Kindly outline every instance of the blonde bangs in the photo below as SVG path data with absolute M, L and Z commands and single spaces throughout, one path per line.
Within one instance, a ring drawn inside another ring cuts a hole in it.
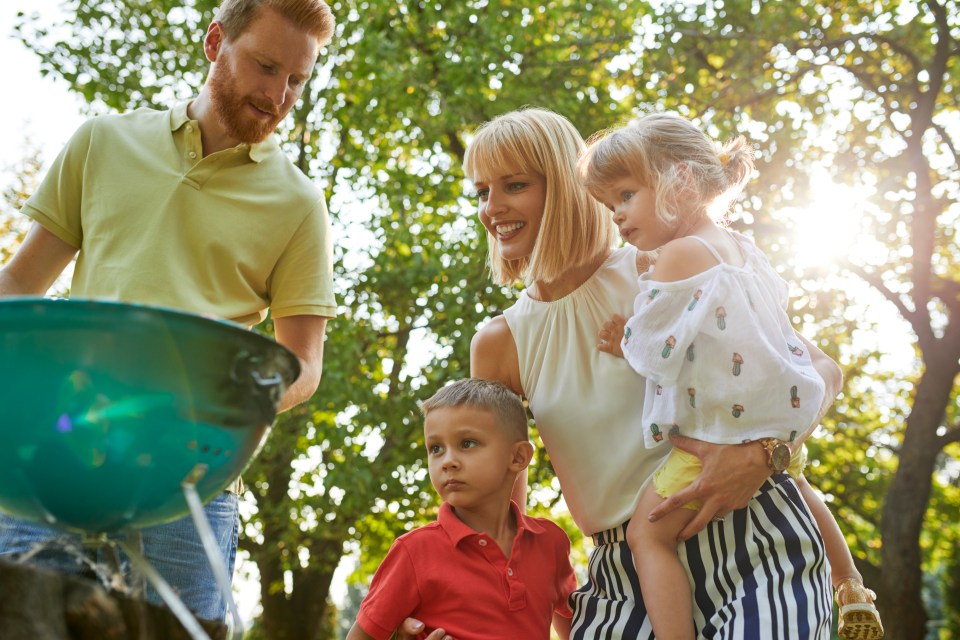
M 621 128 L 600 132 L 592 136 L 588 142 L 588 147 L 580 162 L 580 171 L 582 182 L 589 193 L 596 195 L 612 186 L 619 179 L 630 177 L 637 178 L 644 186 L 652 186 L 656 181 L 651 168 L 646 161 L 646 148 L 645 141 L 640 133 L 630 128 Z

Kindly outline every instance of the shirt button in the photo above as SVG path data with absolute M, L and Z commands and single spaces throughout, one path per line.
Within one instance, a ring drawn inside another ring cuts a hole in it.
M 191 150 L 188 154 L 188 155 L 191 159 L 195 159 L 196 157 L 196 153 L 192 151 Z
M 193 129 L 192 125 L 187 125 L 186 130 L 188 132 L 192 132 L 193 130 Z
M 481 546 L 486 546 L 487 544 L 487 543 L 486 539 L 480 539 L 477 543 Z
M 512 568 L 508 568 L 507 573 L 507 575 L 512 577 L 513 575 L 513 573 Z

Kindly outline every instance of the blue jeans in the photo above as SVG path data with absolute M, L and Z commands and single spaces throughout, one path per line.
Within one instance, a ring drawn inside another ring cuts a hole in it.
M 225 618 L 226 606 L 192 519 L 189 515 L 175 521 L 142 529 L 143 553 L 149 562 L 178 593 L 184 604 L 200 618 L 221 621 Z M 40 543 L 57 541 L 30 559 L 30 564 L 44 568 L 72 574 L 90 573 L 81 557 L 68 551 L 65 546 L 82 547 L 82 536 L 54 530 L 0 513 L 0 556 L 16 556 L 27 552 Z M 224 492 L 205 505 L 204 512 L 210 524 L 228 574 L 232 576 L 235 562 L 239 528 L 238 495 Z M 155 604 L 164 604 L 155 590 L 147 584 L 147 600 Z M 98 545 L 96 562 L 105 562 L 105 545 Z M 128 575 L 126 558 L 120 560 Z

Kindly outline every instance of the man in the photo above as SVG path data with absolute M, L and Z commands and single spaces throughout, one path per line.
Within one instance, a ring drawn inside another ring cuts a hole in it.
M 281 399 L 281 412 L 311 397 L 320 382 L 326 321 L 335 314 L 329 222 L 322 194 L 283 154 L 273 133 L 298 99 L 312 73 L 320 50 L 331 38 L 335 22 L 324 0 L 225 0 L 206 33 L 203 49 L 212 67 L 198 97 L 166 111 L 143 109 L 122 115 L 94 118 L 81 126 L 59 156 L 37 191 L 22 209 L 34 221 L 21 247 L 0 273 L 0 295 L 43 295 L 78 252 L 71 295 L 78 298 L 101 298 L 176 308 L 195 313 L 212 314 L 251 326 L 272 312 L 277 340 L 299 356 L 303 372 Z M 190 517 L 143 530 L 145 555 L 199 617 L 222 621 L 226 609 Z M 226 492 L 205 506 L 230 574 L 233 570 L 239 525 L 236 494 Z M 0 554 L 20 553 L 57 534 L 53 531 L 0 514 Z M 71 565 L 65 557 L 45 555 L 45 563 L 65 570 Z

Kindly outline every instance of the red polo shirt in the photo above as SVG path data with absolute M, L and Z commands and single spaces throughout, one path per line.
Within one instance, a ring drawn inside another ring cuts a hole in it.
M 424 622 L 426 628 L 419 638 L 440 627 L 459 640 L 510 640 L 548 640 L 554 610 L 567 617 L 573 616 L 567 600 L 577 584 L 569 559 L 570 543 L 565 531 L 549 520 L 527 517 L 511 502 L 517 522 L 517 531 L 508 560 L 491 536 L 475 531 L 459 520 L 447 503 L 442 503 L 437 521 L 405 534 L 396 540 L 375 574 L 368 594 L 362 602 L 357 620 L 363 631 L 379 640 L 387 640 L 408 615 Z

